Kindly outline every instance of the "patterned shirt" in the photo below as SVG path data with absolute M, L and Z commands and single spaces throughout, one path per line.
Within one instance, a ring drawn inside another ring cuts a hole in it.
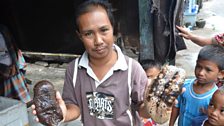
M 26 66 L 26 63 L 24 58 L 20 50 L 13 46 L 14 41 L 13 37 L 10 32 L 5 26 L 0 24 L 0 26 L 1 42 L 5 44 L 3 45 L 6 45 L 4 54 L 5 53 L 10 58 L 4 58 L 1 63 L 2 66 L 5 66 L 1 69 L 7 69 L 9 72 L 7 74 L 3 74 L 7 76 L 5 76 L 1 75 L 0 79 L 0 96 L 2 96 L 20 100 L 26 103 L 30 101 L 31 99 L 28 89 L 26 86 L 25 76 L 23 72 L 23 70 Z M 0 72 L 2 73 L 6 73 L 5 72 L 1 70 Z M 7 61 L 5 59 L 11 59 Z
M 25 76 L 21 70 L 22 69 L 27 66 L 26 65 L 23 55 L 22 57 L 22 55 L 20 49 L 18 52 L 18 58 L 16 64 L 17 72 L 9 78 L 5 80 L 3 84 L 1 86 L 0 84 L 1 91 L 0 95 L 11 98 L 17 99 L 23 101 L 25 103 L 29 102 L 31 99 L 29 92 L 26 86 L 26 83 Z M 1 94 L 3 90 L 3 92 L 5 93 Z M 16 56 L 15 54 L 14 57 Z
M 224 33 L 220 34 L 219 34 L 215 36 L 214 35 L 214 40 L 220 44 L 224 46 Z

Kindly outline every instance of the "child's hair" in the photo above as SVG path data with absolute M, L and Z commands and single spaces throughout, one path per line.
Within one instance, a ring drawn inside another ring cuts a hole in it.
M 109 19 L 112 26 L 113 28 L 114 24 L 114 17 L 112 13 L 112 7 L 110 3 L 106 0 L 88 0 L 86 1 L 77 7 L 75 14 L 75 18 L 76 24 L 75 22 L 76 28 L 76 30 L 80 30 L 78 28 L 78 24 L 77 20 L 79 16 L 89 12 L 99 7 L 102 7 L 104 10 L 105 8 L 105 10 L 107 14 Z
M 145 70 L 155 67 L 159 69 L 160 70 L 162 66 L 162 64 L 161 63 L 154 60 L 144 60 L 139 63 L 142 65 L 142 66 L 144 70 Z
M 208 60 L 213 62 L 216 63 L 219 69 L 220 70 L 224 70 L 224 47 L 220 45 L 216 44 L 210 44 L 212 45 L 207 45 L 203 47 L 200 51 L 198 56 L 198 60 Z

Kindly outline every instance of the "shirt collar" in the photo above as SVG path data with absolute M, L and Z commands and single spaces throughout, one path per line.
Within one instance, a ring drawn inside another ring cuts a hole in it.
M 126 63 L 125 57 L 121 50 L 117 45 L 113 44 L 113 48 L 116 50 L 118 57 L 118 59 L 114 65 L 113 68 L 114 72 L 116 70 L 123 70 L 123 71 L 127 70 L 128 66 L 127 65 L 127 61 Z M 91 69 L 89 65 L 88 53 L 85 51 L 81 57 L 79 64 L 79 66 L 81 66 L 87 69 Z

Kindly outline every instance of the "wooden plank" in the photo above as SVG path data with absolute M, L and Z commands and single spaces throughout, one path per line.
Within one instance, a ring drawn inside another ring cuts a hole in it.
M 63 62 L 67 63 L 78 57 L 80 57 L 80 55 L 69 54 L 57 53 L 50 53 L 34 52 L 29 52 L 23 51 L 22 53 L 25 58 L 27 58 L 32 61 L 32 60 L 34 61 L 38 60 L 41 61 L 56 62 Z

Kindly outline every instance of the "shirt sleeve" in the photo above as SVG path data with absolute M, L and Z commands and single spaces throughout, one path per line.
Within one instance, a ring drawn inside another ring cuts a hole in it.
M 215 35 L 213 39 L 213 41 L 214 41 L 223 46 L 224 46 L 224 33 L 216 35 Z
M 74 61 L 72 61 L 68 66 L 66 70 L 65 77 L 64 85 L 63 88 L 62 97 L 66 105 L 67 104 L 76 104 L 77 102 L 75 97 L 75 93 L 73 85 L 73 81 L 74 67 Z
M 143 98 L 145 89 L 145 87 L 147 84 L 148 80 L 146 75 L 145 72 L 141 66 L 137 61 L 133 60 L 133 62 L 132 69 L 133 67 L 132 74 L 132 95 L 131 93 L 132 101 L 132 107 L 134 110 L 138 110 L 140 106 L 143 102 Z
M 180 94 L 177 98 L 178 103 L 176 104 L 175 105 L 176 108 L 179 108 L 180 107 L 180 103 L 181 99 Z
M 182 88 L 186 88 L 186 90 L 186 91 L 180 94 L 177 98 L 178 103 L 174 105 L 176 106 L 174 107 L 180 108 L 180 105 L 183 103 L 181 103 L 183 99 L 183 95 L 187 92 L 187 90 L 190 90 L 189 85 L 190 87 L 191 82 L 195 80 L 196 79 L 185 79 L 185 81 L 183 85 L 182 84 Z
M 18 51 L 18 63 L 19 69 L 24 69 L 27 65 L 24 58 L 20 49 Z

